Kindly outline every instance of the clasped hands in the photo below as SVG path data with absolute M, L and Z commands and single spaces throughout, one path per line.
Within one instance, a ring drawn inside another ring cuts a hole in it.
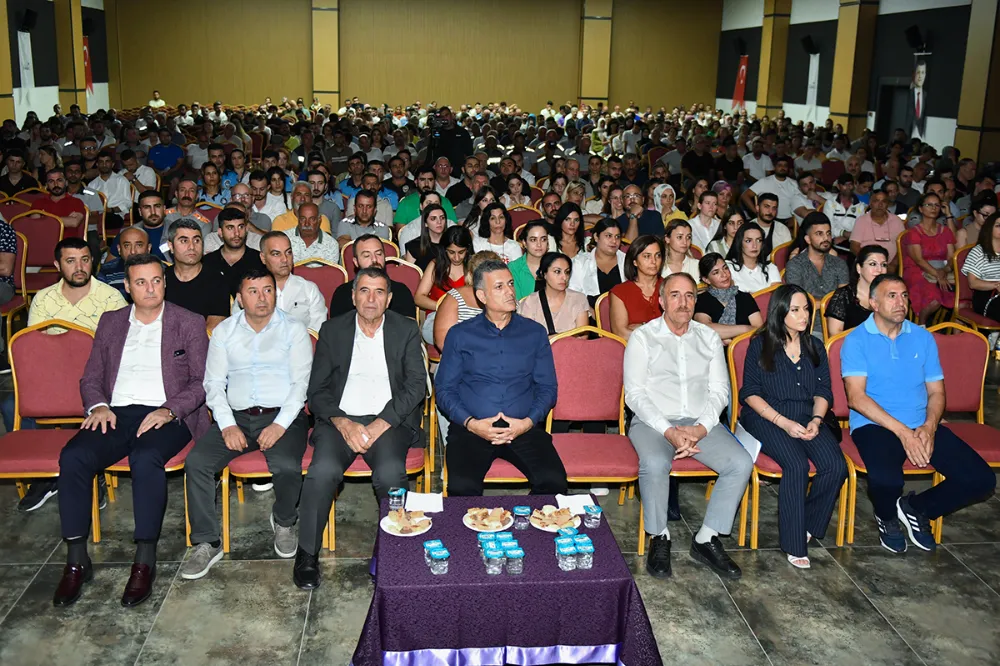
M 479 419 L 470 419 L 465 427 L 472 433 L 496 446 L 511 444 L 513 440 L 527 432 L 534 426 L 530 418 L 518 419 L 504 415 L 502 411 L 495 416 Z M 492 424 L 501 419 L 507 422 L 507 427 L 496 427 Z
M 904 428 L 902 433 L 897 433 L 909 461 L 917 467 L 924 468 L 928 466 L 933 451 L 936 428 L 925 423 L 913 430 Z
M 360 454 L 366 453 L 379 437 L 389 429 L 390 425 L 383 418 L 377 418 L 366 426 L 344 417 L 333 417 L 332 422 L 353 452 Z
M 809 441 L 813 439 L 819 434 L 820 422 L 814 417 L 804 426 L 795 421 L 779 415 L 775 424 L 793 438 Z
M 665 431 L 664 435 L 667 440 L 675 449 L 675 454 L 674 459 L 680 459 L 692 456 L 700 452 L 697 443 L 707 435 L 707 429 L 701 424 L 689 426 L 672 426 Z
M 222 429 L 222 433 L 226 447 L 230 450 L 239 452 L 248 449 L 248 444 L 246 438 L 240 427 L 236 425 L 232 425 Z M 261 451 L 265 451 L 273 447 L 284 434 L 287 429 L 276 423 L 271 423 L 262 430 L 257 438 L 257 443 Z

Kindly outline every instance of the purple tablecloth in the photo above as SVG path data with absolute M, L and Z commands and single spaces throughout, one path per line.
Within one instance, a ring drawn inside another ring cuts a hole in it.
M 525 505 L 535 508 L 556 503 L 554 497 L 536 496 L 446 497 L 442 514 L 433 514 L 433 528 L 420 537 L 393 537 L 380 531 L 374 550 L 377 564 L 376 589 L 354 657 L 352 666 L 465 666 L 611 663 L 629 666 L 657 666 L 663 663 L 639 592 L 606 520 L 596 530 L 579 530 L 590 535 L 595 546 L 594 569 L 565 572 L 557 567 L 552 534 L 534 528 L 512 531 L 526 553 L 523 575 L 487 576 L 478 548 L 477 534 L 461 523 L 467 508 Z M 449 573 L 439 576 L 431 574 L 423 559 L 423 540 L 440 539 L 451 552 Z

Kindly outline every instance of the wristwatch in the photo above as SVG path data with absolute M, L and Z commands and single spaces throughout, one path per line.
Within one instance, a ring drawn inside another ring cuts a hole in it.
M 170 408 L 166 408 L 168 412 L 168 413 L 172 420 L 178 420 L 177 416 Z

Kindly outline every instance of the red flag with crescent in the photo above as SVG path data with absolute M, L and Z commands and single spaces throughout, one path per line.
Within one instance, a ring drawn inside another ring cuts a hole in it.
M 85 72 L 85 78 L 86 88 L 89 93 L 93 94 L 94 90 L 93 79 L 89 46 L 89 37 L 85 36 L 83 38 L 83 53 Z
M 748 67 L 748 55 L 741 55 L 740 62 L 732 102 L 733 109 L 745 109 L 745 91 Z

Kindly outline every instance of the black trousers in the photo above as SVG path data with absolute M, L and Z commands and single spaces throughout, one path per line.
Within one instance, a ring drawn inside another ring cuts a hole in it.
M 352 450 L 341 435 L 339 430 L 331 424 L 317 419 L 312 436 L 314 452 L 303 486 L 300 514 L 299 546 L 312 555 L 319 551 L 323 532 L 327 523 L 331 506 L 347 469 L 359 454 Z M 388 428 L 362 456 L 372 471 L 372 482 L 375 494 L 380 501 L 388 496 L 388 491 L 393 487 L 407 488 L 406 460 L 407 452 L 417 438 L 417 432 L 407 425 Z M 366 426 L 375 420 L 375 416 L 348 417 Z
M 165 508 L 167 486 L 164 468 L 167 462 L 191 441 L 191 434 L 185 423 L 176 420 L 136 437 L 136 433 L 143 419 L 157 408 L 144 406 L 112 407 L 117 419 L 116 427 L 104 433 L 100 431 L 82 430 L 67 443 L 60 455 L 59 494 L 59 506 L 62 538 L 86 537 L 90 532 L 93 480 L 95 475 L 127 456 L 133 481 L 132 488 L 135 527 L 134 538 L 138 541 L 155 540 L 159 538 Z
M 568 488 L 566 471 L 553 445 L 551 435 L 536 426 L 507 445 L 494 445 L 457 424 L 452 424 L 449 434 L 449 442 L 445 452 L 448 469 L 448 493 L 453 496 L 479 496 L 483 494 L 484 486 L 483 480 L 494 460 L 499 457 L 511 463 L 527 477 L 532 494 L 565 494 Z

